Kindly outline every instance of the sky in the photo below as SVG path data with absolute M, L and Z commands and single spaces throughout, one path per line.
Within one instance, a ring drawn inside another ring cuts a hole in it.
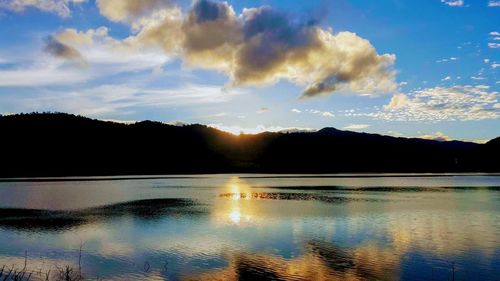
M 304 1 L 270 0 L 142 0 L 0 0 L 0 114 L 39 112 L 65 112 L 101 119 L 127 122 L 150 120 L 179 124 L 200 123 L 235 133 L 243 132 L 315 130 L 325 127 L 407 137 L 418 137 L 443 140 L 453 139 L 481 142 L 500 136 L 500 0 L 431 0 L 419 1 L 397 0 L 310 0 Z

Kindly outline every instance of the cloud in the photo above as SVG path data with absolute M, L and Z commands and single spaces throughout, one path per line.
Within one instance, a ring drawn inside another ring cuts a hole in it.
M 168 62 L 171 59 L 161 51 L 152 49 L 138 49 L 135 45 L 125 41 L 121 41 L 113 38 L 108 35 L 108 30 L 105 26 L 94 29 L 89 29 L 85 31 L 79 31 L 71 28 L 63 30 L 55 34 L 47 43 L 45 48 L 52 55 L 58 58 L 64 58 L 70 60 L 84 61 L 85 65 L 89 67 L 88 71 L 98 78 L 108 75 L 113 75 L 117 73 L 140 71 L 149 69 L 152 72 L 159 74 L 162 65 Z
M 500 1 L 494 1 L 492 0 L 488 2 L 488 7 L 500 7 Z
M 71 28 L 66 29 L 56 34 L 56 38 L 55 39 L 65 44 L 74 44 L 80 46 L 88 46 L 93 44 L 96 38 L 105 38 L 108 34 L 108 29 L 105 27 L 101 27 L 94 29 L 89 29 L 85 31 L 79 31 L 75 29 Z
M 460 7 L 464 6 L 464 1 L 462 0 L 441 0 L 441 2 L 449 6 L 456 7 Z
M 47 40 L 45 50 L 47 52 L 55 57 L 62 58 L 67 60 L 74 61 L 83 66 L 86 65 L 86 61 L 78 50 L 74 48 L 59 41 L 53 37 L 49 37 Z
M 269 113 L 271 110 L 269 108 L 265 107 L 261 108 L 256 112 L 259 114 Z
M 7 104 L 18 112 L 45 111 L 51 111 L 70 112 L 94 117 L 109 118 L 109 116 L 121 116 L 133 113 L 139 108 L 165 108 L 222 103 L 227 101 L 231 98 L 246 92 L 234 90 L 229 95 L 217 86 L 188 84 L 172 89 L 156 89 L 144 88 L 140 86 L 110 84 L 86 89 L 67 91 L 41 91 L 31 96 L 19 98 L 20 97 L 12 98 L 6 95 L 0 97 L 0 104 Z
M 335 117 L 335 116 L 332 112 L 326 111 L 322 111 L 314 109 L 307 109 L 305 111 L 311 114 L 323 116 L 321 117 Z
M 370 127 L 370 125 L 366 124 L 351 124 L 345 127 L 344 128 L 344 129 L 349 130 L 361 130 L 366 129 Z
M 500 97 L 500 93 L 495 91 L 490 91 L 488 86 L 483 85 L 475 86 L 465 85 L 467 86 L 456 86 L 447 88 L 441 87 L 430 88 L 419 90 L 409 94 L 400 94 L 394 95 L 389 104 L 385 106 L 381 111 L 374 113 L 362 114 L 362 115 L 390 121 L 413 121 L 428 122 L 451 121 L 467 121 L 491 119 L 496 119 L 500 118 L 500 111 L 494 107 Z
M 443 81 L 448 81 L 452 79 L 452 77 L 451 76 L 447 76 L 442 79 L 440 80 Z
M 488 47 L 494 49 L 500 48 L 500 43 L 488 43 Z
M 446 58 L 435 61 L 438 63 L 441 63 L 446 62 L 459 60 L 459 58 L 455 57 L 449 57 L 451 58 Z
M 86 0 L 0 0 L 0 10 L 5 9 L 10 11 L 21 12 L 28 8 L 35 8 L 47 12 L 55 13 L 61 17 L 65 18 L 71 16 L 70 6 L 86 2 Z
M 171 5 L 173 1 L 167 0 L 98 0 L 96 2 L 100 11 L 102 15 L 113 21 L 120 22 L 125 22 L 130 23 L 135 21 L 139 18 L 149 15 L 152 11 L 167 7 Z
M 140 74 L 150 75 L 171 60 L 162 50 L 148 49 L 137 49 L 134 45 L 113 38 L 108 35 L 108 29 L 104 27 L 79 31 L 71 28 L 62 30 L 45 39 L 42 53 L 20 56 L 13 51 L 1 55 L 9 58 L 7 67 L 0 69 L 0 87 L 29 87 L 52 86 L 63 86 L 93 81 L 119 75 L 134 74 L 136 80 Z M 157 75 L 168 75 L 168 73 L 161 73 Z
M 230 79 L 228 87 L 249 86 L 263 86 L 276 83 L 281 80 L 287 80 L 295 84 L 305 87 L 302 97 L 306 98 L 342 90 L 369 95 L 382 92 L 391 92 L 396 90 L 394 64 L 396 57 L 390 54 L 379 55 L 369 41 L 349 32 L 342 32 L 335 34 L 329 29 L 322 28 L 315 19 L 300 21 L 284 12 L 278 11 L 268 6 L 244 9 L 240 15 L 226 2 L 217 2 L 209 0 L 196 0 L 186 13 L 170 2 L 166 4 L 162 1 L 146 1 L 146 8 L 124 5 L 116 15 L 108 12 L 106 7 L 115 1 L 99 0 L 100 12 L 112 20 L 127 21 L 138 32 L 123 41 L 139 49 L 147 47 L 162 48 L 167 54 L 181 57 L 187 67 L 217 70 L 226 74 Z M 152 6 L 162 3 L 163 8 L 146 16 L 142 15 Z M 139 15 L 134 11 L 141 11 Z
M 298 109 L 295 109 L 295 108 L 291 110 L 293 113 L 302 113 L 302 111 Z
M 485 80 L 487 79 L 481 76 L 471 76 L 470 78 L 473 80 Z
M 418 138 L 432 140 L 440 141 L 444 142 L 445 141 L 450 141 L 451 139 L 450 137 L 446 135 L 439 131 L 434 133 L 428 134 L 426 134 L 418 136 Z
M 384 106 L 389 109 L 397 109 L 403 107 L 407 104 L 408 104 L 409 100 L 408 96 L 403 94 L 395 94 L 391 99 L 390 103 L 388 105 Z
M 79 71 L 73 68 L 65 67 L 59 64 L 50 64 L 42 66 L 36 66 L 23 68 L 0 70 L 0 87 L 26 87 L 41 86 L 64 85 L 69 85 L 86 81 L 90 78 L 88 74 Z

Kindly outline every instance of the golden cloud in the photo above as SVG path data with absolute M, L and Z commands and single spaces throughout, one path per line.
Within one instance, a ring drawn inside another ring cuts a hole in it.
M 139 49 L 147 47 L 161 48 L 170 55 L 180 56 L 188 67 L 212 69 L 225 73 L 230 79 L 229 87 L 249 85 L 258 86 L 273 84 L 281 80 L 287 80 L 304 87 L 303 98 L 326 94 L 339 90 L 351 91 L 367 95 L 383 92 L 394 92 L 397 88 L 393 67 L 396 57 L 391 54 L 379 54 L 370 42 L 351 32 L 335 33 L 316 24 L 314 20 L 298 22 L 287 14 L 267 6 L 245 9 L 238 15 L 228 3 L 208 0 L 195 0 L 186 14 L 170 1 L 153 0 L 143 1 L 97 0 L 102 14 L 111 20 L 128 22 L 138 32 L 123 41 Z

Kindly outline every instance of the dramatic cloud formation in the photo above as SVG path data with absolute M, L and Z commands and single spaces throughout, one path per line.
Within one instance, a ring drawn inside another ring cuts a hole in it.
M 383 111 L 367 114 L 366 115 L 379 119 L 394 121 L 427 121 L 431 122 L 444 121 L 465 121 L 491 119 L 495 119 L 500 118 L 500 111 L 496 106 L 500 97 L 500 93 L 495 91 L 489 91 L 489 86 L 479 85 L 481 86 L 457 86 L 449 88 L 438 87 L 420 90 L 414 92 L 409 95 L 401 94 L 394 95 L 389 104 L 385 106 Z
M 268 6 L 246 9 L 238 16 L 228 3 L 208 0 L 196 0 L 186 14 L 170 1 L 151 0 L 138 2 L 134 1 L 99 0 L 98 4 L 102 14 L 111 20 L 128 22 L 137 33 L 123 42 L 136 48 L 153 47 L 162 48 L 167 54 L 181 57 L 187 66 L 195 68 L 203 68 L 221 71 L 230 77 L 229 86 L 254 85 L 258 86 L 273 84 L 283 79 L 305 87 L 302 97 L 310 97 L 339 90 L 346 90 L 369 95 L 380 92 L 393 92 L 397 87 L 394 77 L 395 73 L 392 69 L 396 56 L 388 54 L 379 55 L 370 42 L 350 32 L 342 32 L 335 34 L 330 30 L 322 29 L 314 19 L 307 21 L 299 21 L 283 12 L 277 11 Z
M 70 4 L 80 4 L 86 2 L 86 0 L 0 0 L 0 10 L 5 9 L 18 12 L 22 12 L 27 8 L 35 8 L 43 11 L 55 13 L 62 17 L 69 17 L 71 13 L 70 10 Z

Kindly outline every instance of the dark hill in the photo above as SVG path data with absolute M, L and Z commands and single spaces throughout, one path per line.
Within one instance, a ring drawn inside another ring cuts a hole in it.
M 237 136 L 201 125 L 174 126 L 156 122 L 146 121 L 130 124 L 107 122 L 66 114 L 32 114 L 0 116 L 1 177 L 95 175 L 203 173 L 256 172 L 283 173 L 301 172 L 322 173 L 357 172 L 500 172 L 500 166 L 497 162 L 500 149 L 500 139 L 495 139 L 484 145 L 457 141 L 449 142 L 402 138 L 337 130 L 333 128 L 326 128 L 316 132 L 284 133 L 267 133 Z

